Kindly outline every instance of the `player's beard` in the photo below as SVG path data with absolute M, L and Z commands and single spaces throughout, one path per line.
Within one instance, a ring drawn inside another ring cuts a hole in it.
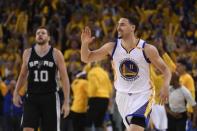
M 41 41 L 37 41 L 38 46 L 39 45 L 43 45 L 47 43 L 47 40 L 43 40 Z

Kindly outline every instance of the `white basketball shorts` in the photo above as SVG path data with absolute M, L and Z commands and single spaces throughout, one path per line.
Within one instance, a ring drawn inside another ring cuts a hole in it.
M 168 124 L 166 112 L 164 105 L 153 104 L 152 111 L 150 117 L 150 118 L 152 121 L 156 129 L 161 130 L 166 130 L 167 128 L 167 122 Z
M 148 124 L 149 118 L 152 107 L 153 101 L 153 95 L 152 90 L 150 90 L 140 93 L 129 94 L 127 93 L 122 93 L 117 91 L 116 94 L 116 101 L 118 108 L 119 111 L 123 119 L 124 125 L 125 123 L 126 128 L 129 128 L 130 122 L 133 116 L 142 117 L 144 117 L 146 121 L 145 121 L 147 126 Z

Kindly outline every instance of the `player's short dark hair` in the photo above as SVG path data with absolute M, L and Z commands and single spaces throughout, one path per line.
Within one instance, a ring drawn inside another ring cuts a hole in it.
M 139 25 L 139 21 L 137 17 L 138 16 L 132 16 L 129 14 L 125 15 L 121 17 L 124 18 L 128 19 L 129 23 L 135 25 L 135 31 L 137 31 Z
M 45 29 L 46 30 L 48 35 L 50 35 L 50 33 L 48 27 L 44 26 L 40 26 L 35 30 L 37 31 L 39 29 Z

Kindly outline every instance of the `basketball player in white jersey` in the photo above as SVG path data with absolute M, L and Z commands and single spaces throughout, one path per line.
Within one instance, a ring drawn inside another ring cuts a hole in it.
M 160 94 L 163 101 L 167 101 L 168 97 L 168 89 L 171 77 L 171 74 L 168 68 L 159 55 L 158 51 L 154 46 L 147 44 L 144 40 L 140 39 L 135 36 L 135 32 L 138 24 L 136 19 L 127 17 L 124 17 L 119 20 L 117 27 L 119 38 L 116 42 L 109 42 L 105 44 L 99 49 L 92 51 L 90 51 L 88 47 L 93 41 L 95 37 L 91 37 L 91 31 L 89 27 L 85 27 L 81 35 L 81 60 L 87 63 L 104 59 L 109 55 L 112 57 L 112 64 L 115 70 L 115 80 L 114 84 L 117 91 L 116 96 L 116 100 L 118 107 L 120 113 L 123 119 L 123 121 L 128 131 L 143 131 L 147 124 L 152 105 L 153 95 L 152 88 L 150 84 L 149 71 L 149 63 L 151 62 L 155 67 L 161 71 L 164 76 L 164 82 Z

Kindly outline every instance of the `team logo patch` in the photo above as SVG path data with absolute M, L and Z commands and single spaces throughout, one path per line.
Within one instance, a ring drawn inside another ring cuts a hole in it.
M 140 77 L 138 75 L 139 69 L 137 65 L 133 60 L 129 59 L 123 59 L 125 60 L 121 61 L 119 69 L 123 79 L 130 81 L 133 81 L 137 79 L 138 78 Z

